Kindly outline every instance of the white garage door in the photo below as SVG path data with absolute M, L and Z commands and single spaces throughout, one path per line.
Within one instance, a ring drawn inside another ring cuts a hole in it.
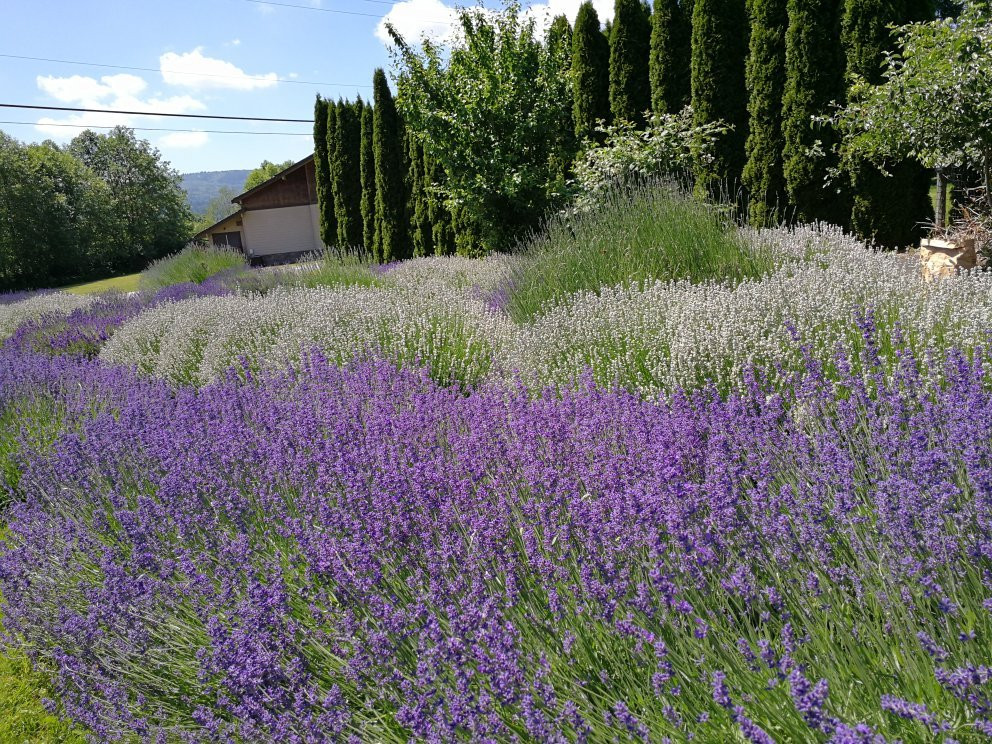
M 282 253 L 317 251 L 320 247 L 319 240 L 314 233 L 309 205 L 246 211 L 243 216 L 246 248 L 249 256 L 261 256 Z

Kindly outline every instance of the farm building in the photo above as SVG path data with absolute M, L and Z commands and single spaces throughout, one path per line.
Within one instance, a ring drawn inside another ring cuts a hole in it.
M 324 246 L 320 239 L 313 155 L 298 162 L 259 185 L 231 199 L 239 207 L 238 211 L 197 234 L 194 240 L 218 246 L 227 246 L 242 251 L 252 263 L 273 264 L 290 261 L 304 254 L 323 250 Z

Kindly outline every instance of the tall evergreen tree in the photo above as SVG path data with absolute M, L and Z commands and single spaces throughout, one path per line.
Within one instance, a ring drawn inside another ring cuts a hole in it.
M 412 135 L 408 140 L 409 184 L 409 199 L 407 213 L 410 218 L 411 237 L 414 256 L 426 256 L 433 255 L 433 230 L 429 218 L 426 165 L 423 147 Z
M 845 97 L 845 60 L 840 40 L 842 0 L 787 0 L 788 26 L 786 37 L 786 83 L 783 104 L 783 166 L 788 197 L 795 209 L 795 218 L 801 222 L 826 221 L 845 226 L 850 214 L 848 197 L 827 182 L 828 170 L 836 163 L 830 152 L 835 141 L 829 128 L 814 128 L 812 117 L 828 113 L 831 102 L 842 103 Z M 809 151 L 817 140 L 821 141 L 826 157 L 812 157 Z
M 646 9 L 639 0 L 615 0 L 614 16 L 610 39 L 609 94 L 611 112 L 614 119 L 640 123 L 644 122 L 644 113 L 651 108 L 651 88 L 649 70 L 651 31 L 651 23 Z
M 327 169 L 329 186 L 327 204 L 325 208 L 327 212 L 326 219 L 331 232 L 329 245 L 338 245 L 337 224 L 337 218 L 335 206 L 335 183 L 332 170 L 336 155 L 337 138 L 336 134 L 338 106 L 334 103 L 328 100 L 327 111 Z
M 553 21 L 547 34 L 548 62 L 557 77 L 566 82 L 568 104 L 561 112 L 560 122 L 555 128 L 555 136 L 560 138 L 560 143 L 556 150 L 560 158 L 557 168 L 563 180 L 570 175 L 575 156 L 578 148 L 575 133 L 574 104 L 574 89 L 571 79 L 573 32 L 566 16 L 560 14 Z
M 362 111 L 361 123 L 360 168 L 362 233 L 365 250 L 369 252 L 373 250 L 375 230 L 375 202 L 376 198 L 375 179 L 375 167 L 373 143 L 373 111 L 371 105 L 365 104 Z
M 888 177 L 871 164 L 862 162 L 850 165 L 852 196 L 851 228 L 861 237 L 883 246 L 895 248 L 915 243 L 922 236 L 922 223 L 934 217 L 929 194 L 930 174 L 919 163 L 907 162 L 891 164 Z M 890 24 L 901 24 L 932 19 L 936 11 L 928 0 L 847 0 L 845 4 L 842 36 L 845 48 L 848 72 L 859 75 L 874 84 L 882 83 L 882 65 L 885 53 L 895 47 L 895 40 L 889 28 Z
M 748 214 L 750 222 L 757 227 L 764 227 L 778 222 L 786 205 L 782 152 L 783 148 L 782 111 L 785 82 L 785 37 L 788 20 L 786 0 L 750 0 L 749 6 L 751 23 L 750 50 L 746 72 L 747 87 L 749 94 L 749 134 L 746 145 L 747 159 L 742 179 L 749 196 Z
M 650 74 L 652 110 L 657 113 L 677 113 L 690 103 L 691 28 L 692 0 L 654 0 L 654 12 L 651 19 L 650 60 L 649 70 Z
M 745 161 L 745 145 L 748 134 L 748 99 L 745 81 L 745 66 L 748 50 L 748 21 L 744 0 L 695 0 L 692 19 L 691 96 L 695 124 L 700 125 L 721 121 L 733 128 L 720 137 L 714 145 L 708 158 L 698 158 L 696 166 L 697 189 L 700 193 L 714 195 L 722 190 L 735 191 L 742 174 Z
M 393 97 L 383 70 L 378 67 L 373 76 L 374 110 L 373 146 L 374 150 L 376 194 L 375 215 L 374 256 L 381 262 L 389 262 L 409 257 L 411 253 L 405 221 L 405 197 L 402 142 L 400 124 Z
M 353 103 L 339 101 L 337 106 L 331 174 L 334 196 L 335 214 L 337 225 L 337 244 L 343 248 L 351 248 L 360 245 L 362 241 L 360 170 L 360 123 Z
M 455 239 L 452 216 L 445 204 L 443 195 L 440 191 L 444 184 L 445 176 L 443 169 L 439 163 L 425 153 L 425 177 L 426 195 L 428 207 L 428 220 L 432 227 L 432 243 L 435 255 L 452 255 L 455 251 Z
M 336 244 L 336 222 L 334 214 L 333 190 L 331 185 L 328 143 L 328 111 L 331 107 L 330 102 L 317 95 L 314 108 L 314 160 L 316 193 L 318 206 L 320 237 L 323 244 L 328 246 Z
M 574 27 L 571 70 L 573 89 L 575 132 L 579 140 L 596 137 L 597 120 L 609 121 L 610 116 L 609 89 L 609 44 L 601 29 L 600 20 L 591 0 L 587 0 L 579 8 Z

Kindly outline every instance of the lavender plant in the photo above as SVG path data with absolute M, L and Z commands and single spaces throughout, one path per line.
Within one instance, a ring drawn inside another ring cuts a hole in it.
M 487 378 L 512 333 L 507 319 L 472 297 L 472 291 L 448 289 L 440 285 L 407 289 L 401 286 L 370 288 L 356 286 L 307 289 L 277 289 L 263 296 L 234 296 L 197 299 L 155 306 L 125 324 L 103 348 L 100 358 L 110 363 L 135 366 L 142 373 L 159 375 L 178 383 L 203 384 L 223 377 L 228 370 L 237 366 L 251 373 L 298 365 L 310 349 L 319 349 L 337 363 L 346 363 L 358 355 L 380 355 L 402 364 L 426 364 L 439 381 L 471 386 Z
M 434 383 L 426 371 L 371 360 L 342 368 L 317 354 L 292 372 L 183 390 L 92 362 L 0 352 L 0 393 L 10 399 L 26 389 L 48 391 L 68 420 L 57 446 L 21 454 L 26 501 L 12 506 L 0 577 L 8 637 L 51 674 L 63 711 L 102 739 L 299 741 L 610 740 L 790 741 L 979 740 L 992 733 L 988 650 L 991 632 L 992 410 L 985 349 L 948 353 L 939 388 L 921 384 L 925 359 L 904 348 L 894 370 L 881 368 L 877 328 L 860 316 L 861 354 L 835 360 L 835 381 L 812 356 L 787 384 L 769 390 L 757 370 L 739 392 L 723 399 L 713 388 L 672 394 L 664 404 L 589 384 L 554 396 L 495 386 L 464 394 Z
M 77 309 L 87 306 L 93 301 L 92 297 L 61 292 L 44 292 L 42 293 L 30 293 L 25 297 L 12 302 L 0 304 L 0 339 L 5 339 L 12 335 L 22 323 L 33 320 L 50 313 L 65 315 Z
M 890 369 L 897 363 L 896 348 L 901 337 L 917 353 L 928 347 L 940 360 L 944 349 L 970 350 L 987 342 L 992 304 L 992 277 L 983 273 L 963 274 L 936 284 L 923 281 L 916 261 L 866 249 L 864 244 L 834 228 L 806 226 L 790 230 L 763 231 L 749 235 L 779 267 L 768 275 L 736 284 L 680 281 L 620 285 L 578 294 L 569 301 L 550 307 L 521 329 L 507 367 L 519 369 L 526 379 L 542 384 L 575 385 L 587 369 L 600 384 L 617 384 L 650 395 L 713 383 L 725 390 L 740 385 L 746 369 L 760 365 L 771 375 L 803 366 L 803 349 L 811 350 L 833 375 L 832 360 L 838 348 L 856 356 L 864 339 L 852 319 L 857 312 L 872 311 L 880 333 L 880 353 Z

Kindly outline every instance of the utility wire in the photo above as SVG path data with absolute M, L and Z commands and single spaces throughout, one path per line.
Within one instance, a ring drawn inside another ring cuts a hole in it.
M 298 119 L 218 115 L 193 114 L 160 112 L 101 109 L 20 104 L 0 103 L 0 108 L 5 108 L 60 111 L 95 113 L 105 113 L 131 115 L 185 118 L 275 122 L 301 123 L 312 124 L 313 120 L 305 119 Z
M 150 72 L 160 72 L 164 74 L 188 75 L 199 77 L 260 80 L 264 81 L 271 80 L 281 83 L 285 83 L 335 87 L 373 87 L 366 84 L 347 84 L 332 82 L 311 81 L 286 78 L 249 75 L 240 76 L 179 71 L 147 67 L 120 65 L 31 56 L 0 53 L 0 58 L 16 59 L 103 68 Z
M 132 130 L 141 131 L 166 132 L 222 134 L 274 135 L 289 136 L 313 136 L 308 132 L 279 132 L 236 130 L 202 130 L 186 129 L 139 127 L 132 127 L 124 125 L 120 125 Z M 72 127 L 82 129 L 114 129 L 114 126 L 60 123 L 48 123 L 13 121 L 0 121 L 0 124 L 11 125 L 17 125 L 67 127 Z
M 283 7 L 322 12 L 375 18 L 381 19 L 383 15 L 354 11 L 350 11 L 331 8 L 327 8 L 287 3 L 270 0 L 245 0 L 245 2 L 249 2 L 260 5 Z M 446 24 L 451 26 L 451 20 L 423 19 L 431 23 Z

